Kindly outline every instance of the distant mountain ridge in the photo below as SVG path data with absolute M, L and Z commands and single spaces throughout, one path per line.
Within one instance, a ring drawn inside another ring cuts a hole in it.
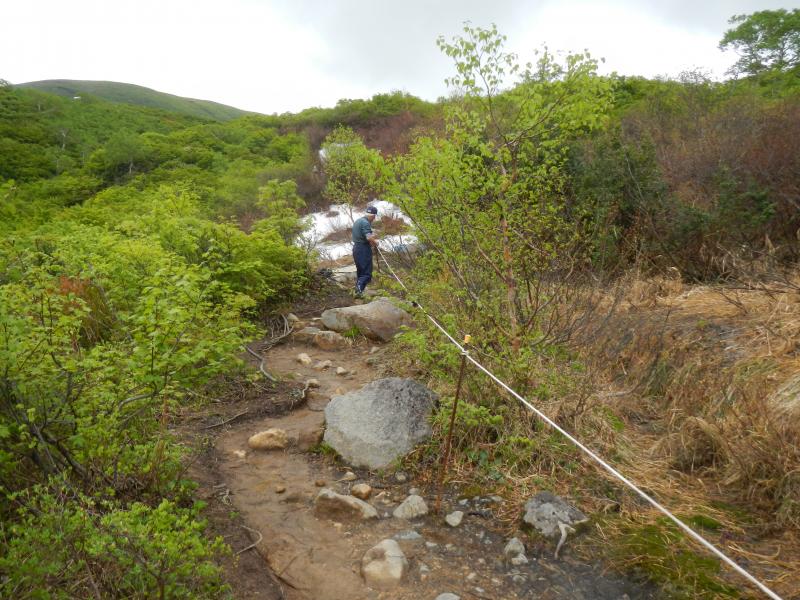
M 212 101 L 181 97 L 133 84 L 104 81 L 54 79 L 17 84 L 17 87 L 29 88 L 69 97 L 84 94 L 89 94 L 112 102 L 137 105 L 160 109 L 201 118 L 222 121 L 228 121 L 245 115 L 254 113 Z

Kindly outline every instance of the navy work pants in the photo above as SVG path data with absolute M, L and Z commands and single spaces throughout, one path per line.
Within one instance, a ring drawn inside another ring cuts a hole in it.
M 356 289 L 359 293 L 363 292 L 367 285 L 372 279 L 373 264 L 372 251 L 370 244 L 355 243 L 353 247 L 353 256 L 356 269 L 357 280 L 356 283 Z

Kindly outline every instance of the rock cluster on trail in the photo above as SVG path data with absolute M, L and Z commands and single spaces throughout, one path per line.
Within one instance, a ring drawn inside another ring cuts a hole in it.
M 408 562 L 398 543 L 392 539 L 385 539 L 367 551 L 362 560 L 362 574 L 368 586 L 380 590 L 388 590 L 394 588 L 400 583 L 408 568 Z
M 377 511 L 369 504 L 353 496 L 339 494 L 328 488 L 323 488 L 318 494 L 315 499 L 314 506 L 315 513 L 319 516 L 336 519 L 360 519 L 365 520 L 379 517 Z
M 312 360 L 307 353 L 299 353 L 296 358 L 297 362 L 307 366 L 312 364 Z
M 334 397 L 325 408 L 326 431 L 323 440 L 339 453 L 350 464 L 371 469 L 385 468 L 397 458 L 406 454 L 417 444 L 429 438 L 431 433 L 428 417 L 435 403 L 436 395 L 422 385 L 410 379 L 388 378 L 374 381 L 356 391 Z
M 525 513 L 523 520 L 545 536 L 553 538 L 561 536 L 562 534 L 559 524 L 570 526 L 581 524 L 588 520 L 584 513 L 569 504 L 563 499 L 548 491 L 542 491 L 537 494 L 525 504 Z
M 413 519 L 427 514 L 428 510 L 427 505 L 422 497 L 417 495 L 409 495 L 393 512 L 393 517 L 400 519 Z
M 378 298 L 367 304 L 331 309 L 322 312 L 322 321 L 326 328 L 339 332 L 343 332 L 351 330 L 355 327 L 368 338 L 386 341 L 390 341 L 403 325 L 409 326 L 413 323 L 410 315 L 386 298 Z
M 286 433 L 283 429 L 275 428 L 271 428 L 255 434 L 248 439 L 248 444 L 252 449 L 259 450 L 264 450 L 285 449 L 288 445 L 288 438 Z

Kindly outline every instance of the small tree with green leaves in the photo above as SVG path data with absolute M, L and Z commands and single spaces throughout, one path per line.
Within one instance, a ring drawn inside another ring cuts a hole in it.
M 387 166 L 380 152 L 366 147 L 362 139 L 349 128 L 339 127 L 327 136 L 322 146 L 321 156 L 327 181 L 323 192 L 326 199 L 333 203 L 339 203 L 348 206 L 352 216 L 352 210 L 365 205 L 371 197 L 383 193 L 387 184 Z
M 734 49 L 741 57 L 730 69 L 731 74 L 753 76 L 769 71 L 787 71 L 800 68 L 800 9 L 780 9 L 759 11 L 748 15 L 735 15 L 728 22 L 736 27 L 727 30 L 719 45 L 722 50 Z

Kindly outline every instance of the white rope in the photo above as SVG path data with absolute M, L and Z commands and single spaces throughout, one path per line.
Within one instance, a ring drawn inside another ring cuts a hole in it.
M 551 419 L 471 356 L 467 350 L 435 319 L 416 301 L 416 305 L 426 316 L 459 350 L 474 365 L 551 427 L 560 433 L 612 475 L 631 489 L 643 499 L 666 516 L 688 535 L 730 567 L 761 590 L 766 595 L 774 600 L 782 600 L 782 598 L 711 543 L 637 486 L 616 469 Z M 380 255 L 392 275 L 404 289 L 408 289 L 391 267 L 379 248 Z

